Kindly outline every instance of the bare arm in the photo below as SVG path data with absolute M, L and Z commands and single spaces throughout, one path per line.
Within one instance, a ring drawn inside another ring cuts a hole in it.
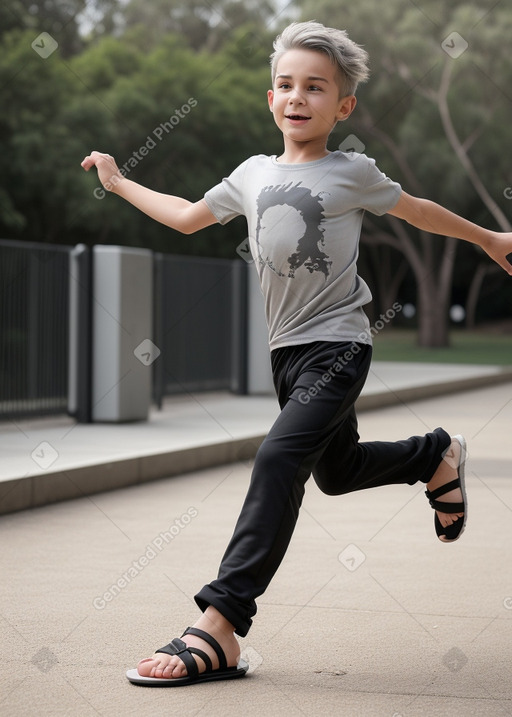
M 120 196 L 155 220 L 163 224 L 186 234 L 190 234 L 217 222 L 216 218 L 209 209 L 204 199 L 194 203 L 182 198 L 153 191 L 122 176 L 113 158 L 109 155 L 94 151 L 83 160 L 81 166 L 87 171 L 95 165 L 98 172 L 98 176 L 105 189 Z
M 397 205 L 388 213 L 406 221 L 413 226 L 425 231 L 464 240 L 478 245 L 497 263 L 510 275 L 512 275 L 512 263 L 507 259 L 508 255 L 512 260 L 512 233 L 501 233 L 485 229 L 463 218 L 432 201 L 411 196 L 403 191 Z

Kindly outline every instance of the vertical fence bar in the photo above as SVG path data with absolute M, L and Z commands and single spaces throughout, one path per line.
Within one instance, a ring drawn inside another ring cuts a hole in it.
M 39 262 L 34 251 L 30 251 L 28 258 L 28 273 L 27 290 L 28 294 L 27 319 L 27 338 L 29 349 L 27 357 L 27 364 L 26 383 L 27 391 L 26 396 L 30 403 L 37 398 L 38 392 L 38 388 L 37 381 L 38 377 L 39 355 L 39 340 L 40 280 Z
M 232 267 L 232 295 L 231 299 L 233 308 L 232 315 L 232 342 L 231 347 L 232 353 L 231 390 L 235 393 L 245 395 L 248 391 L 248 326 L 247 322 L 248 304 L 248 297 L 247 292 L 248 286 L 248 264 L 243 261 L 234 261 Z
M 71 251 L 69 267 L 70 280 L 69 291 L 69 354 L 68 413 L 80 423 L 91 423 L 91 352 L 92 330 L 92 254 L 88 247 L 82 244 L 77 246 Z
M 153 285 L 154 289 L 153 300 L 153 328 L 154 342 L 161 352 L 164 350 L 164 313 L 163 309 L 164 299 L 163 268 L 163 253 L 154 253 L 153 276 Z M 153 400 L 158 410 L 162 409 L 165 385 L 164 356 L 162 356 L 153 364 L 153 384 L 152 388 Z

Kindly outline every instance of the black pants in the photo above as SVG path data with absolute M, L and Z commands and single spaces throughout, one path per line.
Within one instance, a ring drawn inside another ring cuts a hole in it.
M 397 442 L 359 442 L 354 404 L 364 384 L 371 362 L 371 347 L 360 344 L 318 342 L 273 350 L 271 355 L 273 375 L 281 412 L 257 453 L 248 492 L 233 535 L 222 560 L 217 579 L 205 586 L 194 598 L 202 611 L 211 604 L 234 626 L 238 635 L 246 636 L 256 612 L 256 598 L 264 593 L 284 556 L 294 530 L 308 477 L 312 474 L 319 488 L 326 494 L 339 495 L 357 490 L 391 484 L 429 482 L 451 441 L 450 437 L 443 429 Z

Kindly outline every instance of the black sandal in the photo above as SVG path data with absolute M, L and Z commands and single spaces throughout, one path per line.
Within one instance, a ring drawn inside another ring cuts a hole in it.
M 181 678 L 161 678 L 140 676 L 137 669 L 128 670 L 126 674 L 129 681 L 137 685 L 166 687 L 181 686 L 203 682 L 244 677 L 250 667 L 246 661 L 240 660 L 237 666 L 228 667 L 224 651 L 216 640 L 209 634 L 197 628 L 189 627 L 182 636 L 190 634 L 201 638 L 211 646 L 218 657 L 219 667 L 214 670 L 209 656 L 201 649 L 187 646 L 185 642 L 179 638 L 175 638 L 166 646 L 156 651 L 172 655 L 178 655 L 187 668 L 188 675 Z M 206 670 L 200 674 L 193 654 L 197 655 L 205 662 Z
M 463 436 L 457 435 L 453 437 L 459 442 L 461 448 L 460 459 L 457 469 L 458 477 L 446 484 L 432 491 L 426 490 L 425 493 L 431 506 L 435 511 L 439 511 L 447 514 L 463 513 L 465 514 L 447 527 L 443 527 L 439 520 L 436 512 L 434 522 L 436 533 L 441 542 L 454 542 L 463 534 L 467 520 L 467 499 L 465 483 L 466 442 Z M 439 501 L 438 498 L 457 488 L 461 490 L 463 498 L 462 502 L 454 503 Z M 445 536 L 446 540 L 441 540 L 441 536 Z

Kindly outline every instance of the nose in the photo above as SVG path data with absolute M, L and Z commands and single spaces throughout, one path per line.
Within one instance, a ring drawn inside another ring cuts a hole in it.
M 290 93 L 289 96 L 289 104 L 303 104 L 305 100 L 303 95 L 297 88 L 293 88 Z

